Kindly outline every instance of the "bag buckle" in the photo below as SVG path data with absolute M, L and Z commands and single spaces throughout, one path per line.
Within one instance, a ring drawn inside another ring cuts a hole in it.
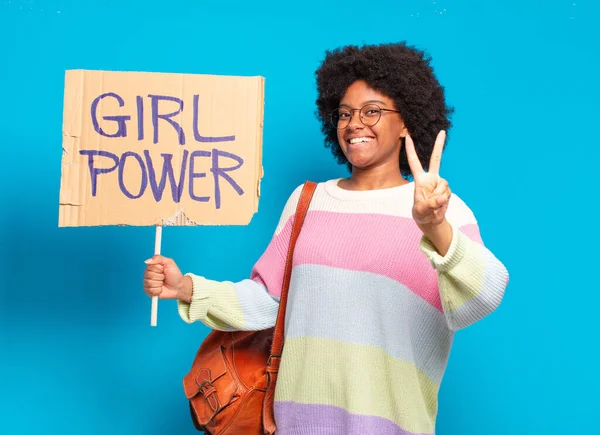
M 198 387 L 198 394 L 204 396 L 210 408 L 214 413 L 208 418 L 206 422 L 200 423 L 202 425 L 207 425 L 211 421 L 213 421 L 216 415 L 221 409 L 221 405 L 218 398 L 216 389 L 210 380 L 205 379 Z
M 270 355 L 267 361 L 266 367 L 266 371 L 270 373 L 277 373 L 279 369 L 281 359 L 281 355 L 277 354 L 273 354 L 271 355 Z

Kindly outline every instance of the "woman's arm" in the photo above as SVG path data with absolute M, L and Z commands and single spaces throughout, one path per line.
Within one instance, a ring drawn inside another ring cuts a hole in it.
M 508 271 L 505 267 L 483 243 L 477 223 L 470 209 L 458 197 L 453 196 L 453 210 L 449 209 L 448 218 L 448 224 L 451 232 L 450 241 L 447 251 L 442 256 L 431 239 L 424 233 L 420 246 L 437 272 L 440 295 L 448 325 L 453 330 L 464 328 L 487 316 L 499 306 L 509 279 Z

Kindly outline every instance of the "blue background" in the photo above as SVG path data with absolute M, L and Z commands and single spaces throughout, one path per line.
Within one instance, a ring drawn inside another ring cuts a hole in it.
M 342 45 L 406 40 L 428 51 L 456 115 L 441 170 L 455 192 L 468 202 L 478 218 L 485 242 L 510 270 L 511 280 L 501 308 L 478 324 L 458 333 L 440 393 L 438 435 L 600 434 L 598 388 L 598 242 L 597 187 L 600 54 L 598 29 L 600 6 L 596 0 L 421 1 L 417 0 L 260 2 L 123 0 L 85 1 L 3 0 L 0 9 L 1 98 L 0 113 L 0 195 L 1 339 L 0 434 L 195 434 L 180 384 L 207 329 L 180 321 L 173 301 L 160 302 L 158 328 L 149 327 L 150 301 L 142 291 L 143 260 L 153 254 L 154 230 L 148 227 L 58 228 L 63 84 L 65 69 L 99 69 L 266 76 L 263 178 L 260 209 L 248 227 L 166 228 L 163 233 L 163 253 L 176 259 L 182 269 L 229 281 L 245 278 L 270 239 L 288 194 L 305 179 L 322 180 L 346 174 L 325 149 L 314 113 L 314 73 L 326 50 Z

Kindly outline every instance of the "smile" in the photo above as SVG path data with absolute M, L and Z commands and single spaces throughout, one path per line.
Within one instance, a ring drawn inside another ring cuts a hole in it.
M 371 137 L 359 137 L 357 138 L 353 138 L 348 140 L 349 143 L 352 144 L 367 143 L 372 141 L 374 139 Z

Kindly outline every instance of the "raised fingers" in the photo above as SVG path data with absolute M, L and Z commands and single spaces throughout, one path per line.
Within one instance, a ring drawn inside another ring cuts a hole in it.
M 442 129 L 438 134 L 436 138 L 434 146 L 430 160 L 428 172 L 434 174 L 439 174 L 441 163 L 441 159 L 445 141 L 446 137 L 446 132 Z
M 408 135 L 405 140 L 405 144 L 407 156 L 408 161 L 413 177 L 420 173 L 425 172 L 424 171 L 416 151 L 414 143 L 410 135 Z

